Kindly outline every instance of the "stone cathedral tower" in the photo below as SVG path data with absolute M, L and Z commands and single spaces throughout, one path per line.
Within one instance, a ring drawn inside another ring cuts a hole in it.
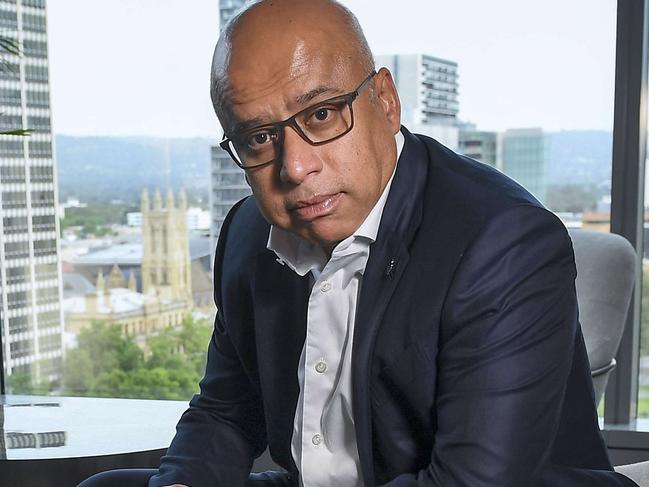
M 186 219 L 186 201 L 185 192 L 181 189 L 178 198 L 178 207 L 175 206 L 173 193 L 169 190 L 167 194 L 165 206 L 163 206 L 160 191 L 156 190 L 154 194 L 152 207 L 150 206 L 148 191 L 144 188 L 141 199 L 143 252 L 141 272 L 143 293 L 151 295 L 156 294 L 160 299 L 169 300 L 186 300 L 190 305 L 192 301 L 191 280 L 191 267 Z

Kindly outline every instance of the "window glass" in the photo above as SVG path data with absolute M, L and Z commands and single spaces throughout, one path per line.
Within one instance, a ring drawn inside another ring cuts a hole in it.
M 210 0 L 197 0 L 190 9 L 179 9 L 176 1 L 138 2 L 119 0 L 102 4 L 80 0 L 49 3 L 46 15 L 43 0 L 5 0 L 0 3 L 0 31 L 16 37 L 19 25 L 24 31 L 23 57 L 8 56 L 0 72 L 0 129 L 22 128 L 23 119 L 33 131 L 29 138 L 0 137 L 0 186 L 5 236 L 2 258 L 3 331 L 6 381 L 10 392 L 172 399 L 189 399 L 203 371 L 214 311 L 210 267 L 216 235 L 230 206 L 249 193 L 243 174 L 218 146 L 221 134 L 209 100 L 206 77 L 217 36 L 217 19 L 231 15 L 239 2 Z M 426 134 L 515 178 L 570 226 L 609 231 L 615 35 L 615 1 L 551 0 L 535 5 L 514 0 L 435 2 L 403 0 L 395 10 L 393 1 L 344 0 L 364 28 L 378 65 L 390 68 L 400 92 L 403 122 L 410 131 Z M 120 25 L 120 36 L 114 36 L 114 25 Z

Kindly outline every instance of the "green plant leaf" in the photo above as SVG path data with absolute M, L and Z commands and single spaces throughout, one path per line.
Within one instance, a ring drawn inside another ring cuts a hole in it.
M 0 35 L 0 50 L 10 54 L 14 54 L 15 55 L 20 56 L 21 52 L 20 50 L 20 46 L 17 40 L 4 35 Z
M 29 136 L 33 130 L 31 129 L 15 129 L 17 130 L 1 131 L 0 130 L 0 135 L 5 135 L 24 136 Z

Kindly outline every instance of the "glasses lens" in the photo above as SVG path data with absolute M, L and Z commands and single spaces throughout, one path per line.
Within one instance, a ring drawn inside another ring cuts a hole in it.
M 262 127 L 251 132 L 245 133 L 239 138 L 234 140 L 232 147 L 243 167 L 248 167 L 263 164 L 273 160 L 277 158 L 278 146 L 278 133 L 276 128 L 272 127 Z
M 322 104 L 311 107 L 296 115 L 296 122 L 306 137 L 314 143 L 322 143 L 340 136 L 350 130 L 352 123 L 352 115 L 347 98 L 341 98 L 327 101 Z

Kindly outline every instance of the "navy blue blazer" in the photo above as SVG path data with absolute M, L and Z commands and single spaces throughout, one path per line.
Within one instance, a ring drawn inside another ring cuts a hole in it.
M 454 153 L 433 140 L 404 130 L 405 142 L 380 225 L 376 243 L 372 244 L 358 304 L 353 345 L 353 406 L 359 455 L 365 486 L 516 487 L 561 487 L 634 486 L 632 481 L 613 471 L 598 426 L 588 360 L 579 324 L 574 282 L 576 273 L 572 245 L 564 226 L 523 188 L 494 169 Z M 272 459 L 290 473 L 293 485 L 297 485 L 297 468 L 292 459 L 290 445 L 298 393 L 297 367 L 305 336 L 309 282 L 276 261 L 276 256 L 266 248 L 269 227 L 252 196 L 233 207 L 222 227 L 215 263 L 215 298 L 218 310 L 200 394 L 195 396 L 177 426 L 177 433 L 150 487 L 182 482 L 193 487 L 244 486 L 254 458 L 269 447 Z

